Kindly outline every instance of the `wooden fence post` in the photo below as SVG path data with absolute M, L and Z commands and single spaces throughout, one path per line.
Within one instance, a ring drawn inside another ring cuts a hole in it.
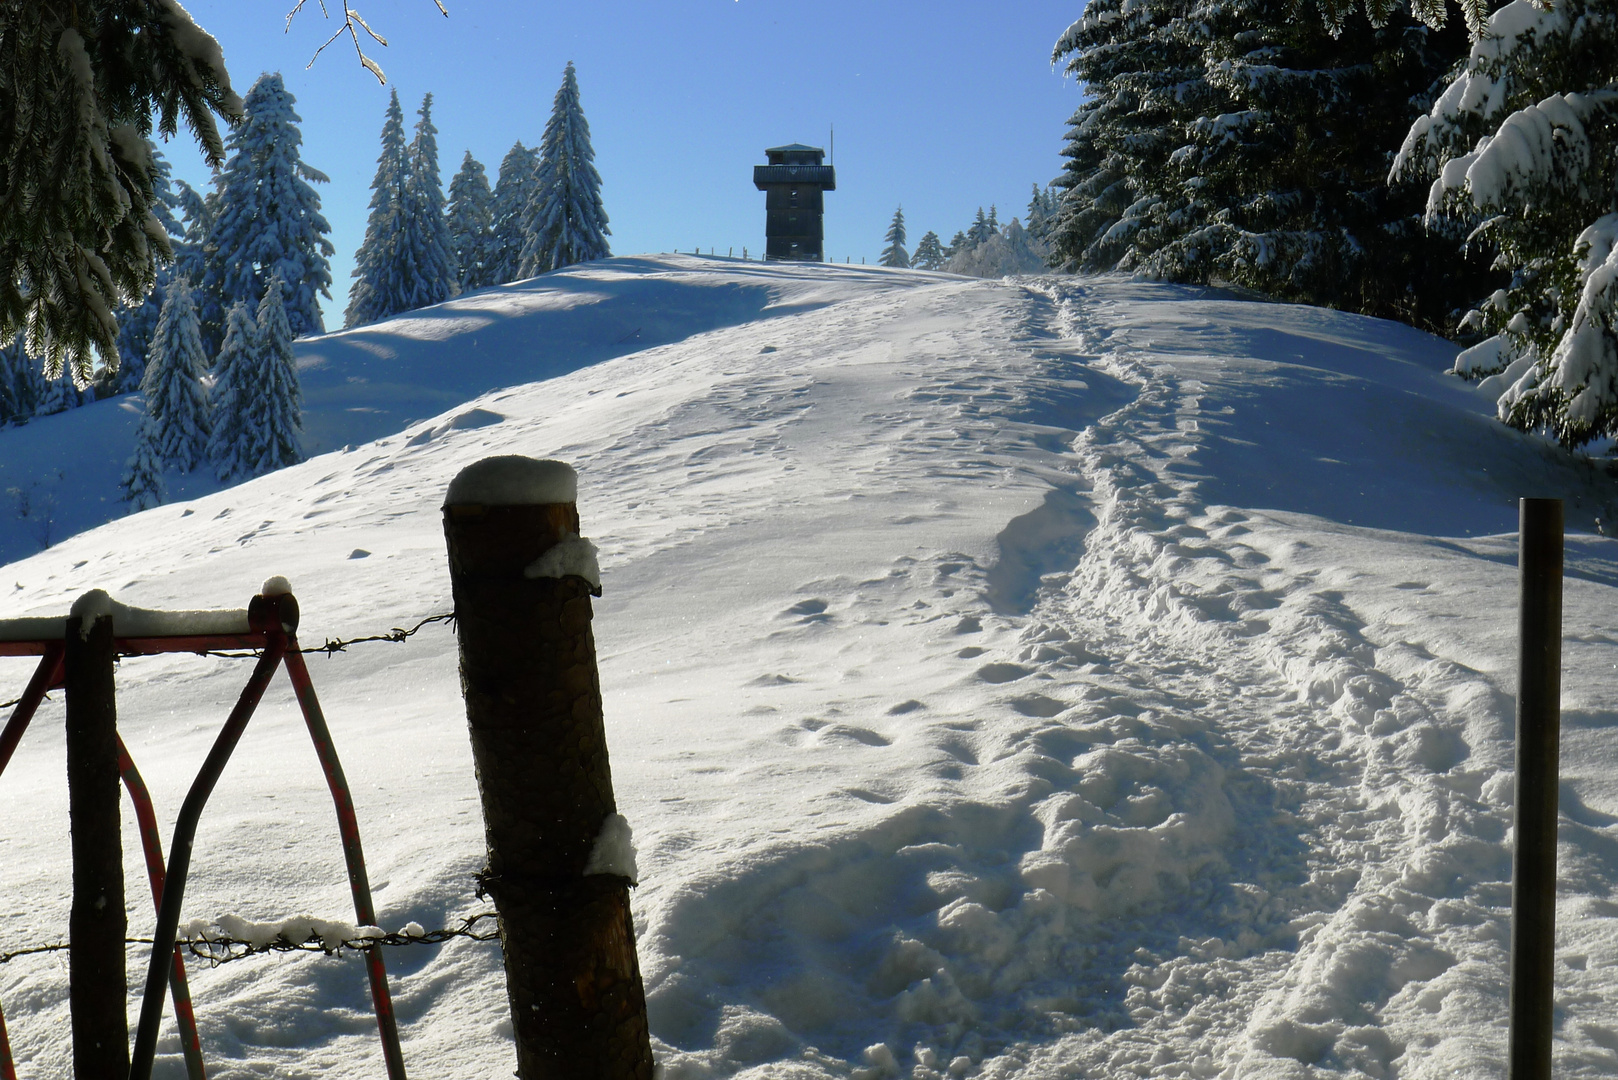
M 628 895 L 633 861 L 613 857 L 611 835 L 625 831 L 612 791 L 591 623 L 594 553 L 579 537 L 575 472 L 565 463 L 504 456 L 484 459 L 463 470 L 449 486 L 444 517 L 460 654 L 460 672 L 485 820 L 489 864 L 479 880 L 498 908 L 520 1080 L 651 1080 L 653 1064 Z
M 1550 1080 L 1554 997 L 1553 978 L 1559 778 L 1560 672 L 1562 624 L 1563 505 L 1560 499 L 1522 499 L 1520 505 L 1520 556 L 1519 662 L 1516 714 L 1515 829 L 1513 868 L 1509 1012 L 1508 1080 Z
M 75 604 L 75 613 L 66 621 L 65 648 L 66 748 L 73 874 L 69 930 L 70 1005 L 75 1076 L 123 1078 L 129 1070 L 125 937 L 127 932 L 121 837 L 120 786 L 114 681 L 114 626 L 104 593 L 92 592 Z

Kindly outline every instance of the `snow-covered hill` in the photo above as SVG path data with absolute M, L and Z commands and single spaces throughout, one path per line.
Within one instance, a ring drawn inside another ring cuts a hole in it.
M 605 589 L 595 620 L 618 802 L 636 829 L 642 880 L 634 900 L 657 1055 L 672 1077 L 1503 1076 L 1516 497 L 1529 493 L 1569 499 L 1558 1075 L 1617 1073 L 1618 790 L 1611 681 L 1618 666 L 1618 544 L 1592 532 L 1595 517 L 1618 520 L 1610 479 L 1492 421 L 1488 402 L 1449 376 L 1446 344 L 1389 323 L 1166 286 L 1082 278 L 987 282 L 868 268 L 771 266 L 668 257 L 611 260 L 301 345 L 317 458 L 243 486 L 112 522 L 4 567 L 1 616 L 58 612 L 92 586 L 149 607 L 239 606 L 271 572 L 292 578 L 308 642 L 411 624 L 450 606 L 438 507 L 455 472 L 491 452 L 561 457 L 580 469 L 580 515 L 601 550 Z M 449 630 L 435 624 L 401 645 L 364 645 L 311 667 L 353 782 L 382 924 L 443 926 L 470 912 L 483 841 Z M 349 914 L 329 799 L 286 685 L 276 684 L 203 817 L 186 917 Z M 358 961 L 301 955 L 234 962 L 191 979 L 212 1076 L 377 1076 L 381 1067 Z M 418 1076 L 508 1076 L 512 1058 L 496 946 L 463 941 L 389 952 L 407 1060 Z M 60 700 L 46 706 L 0 783 L 0 950 L 59 937 L 66 923 L 67 838 Z M 122 664 L 119 726 L 169 816 L 245 676 L 242 661 L 167 656 Z M 31 956 L 0 966 L 0 995 L 24 1078 L 66 1074 L 66 961 Z M 0 435 L 0 462 L 24 460 L 20 435 L 74 463 L 91 421 L 115 402 Z M 131 871 L 131 932 L 152 922 Z M 166 1034 L 161 1067 L 181 1077 L 177 1041 Z M 0 686 L 21 687 L 28 665 L 5 661 Z

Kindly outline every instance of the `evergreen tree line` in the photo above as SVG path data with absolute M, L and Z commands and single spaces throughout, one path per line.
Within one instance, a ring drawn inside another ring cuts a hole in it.
M 48 379 L 25 351 L 21 334 L 0 355 L 0 423 L 21 421 L 111 395 L 140 390 L 147 404 L 123 484 L 133 510 L 162 501 L 164 469 L 190 471 L 209 461 L 221 480 L 241 480 L 300 460 L 301 400 L 290 344 L 295 337 L 323 330 L 317 295 L 329 296 L 329 229 L 313 185 L 328 179 L 301 160 L 300 116 L 279 72 L 259 77 L 240 105 L 240 120 L 224 139 L 222 163 L 206 196 L 171 176 L 169 165 L 149 142 L 149 212 L 172 260 L 155 272 L 153 287 L 138 304 L 123 305 L 116 311 L 118 363 L 89 372 L 68 363 L 57 379 Z
M 467 151 L 445 199 L 440 185 L 435 126 L 431 122 L 432 94 L 425 95 L 410 144 L 405 144 L 403 118 L 396 91 L 386 111 L 365 236 L 357 255 L 344 326 L 359 326 L 453 297 L 459 293 L 529 277 L 575 263 L 608 257 L 610 232 L 574 66 L 568 62 L 539 146 L 530 149 L 517 142 L 501 162 L 496 185 L 491 189 L 484 166 Z
M 1070 122 L 1060 208 L 1050 236 L 1052 266 L 1072 270 L 1129 270 L 1170 280 L 1243 286 L 1270 296 L 1399 319 L 1470 343 L 1455 365 L 1497 395 L 1499 418 L 1523 430 L 1545 430 L 1571 449 L 1618 432 L 1618 0 L 1463 0 L 1462 19 L 1450 19 L 1441 0 L 1413 0 L 1407 12 L 1390 0 L 1317 0 L 1317 18 L 1290 0 L 1092 0 L 1054 48 L 1089 94 Z
M 121 484 L 132 513 L 160 504 L 166 497 L 165 471 L 191 471 L 210 463 L 219 480 L 235 483 L 303 460 L 299 442 L 301 398 L 292 345 L 294 337 L 279 273 L 273 273 L 253 314 L 246 303 L 237 299 L 227 313 L 222 343 L 209 372 L 195 291 L 184 277 L 171 279 L 154 329 L 141 385 L 147 404 L 137 431 L 135 450 L 126 465 Z
M 164 499 L 164 470 L 191 471 L 209 463 L 222 481 L 239 481 L 300 460 L 301 398 L 291 350 L 292 339 L 325 330 L 317 297 L 330 298 L 329 231 L 314 185 L 328 178 L 301 160 L 301 120 L 278 72 L 261 76 L 241 104 L 241 121 L 224 141 L 225 158 L 206 195 L 171 177 L 170 166 L 150 142 L 150 213 L 167 241 L 172 261 L 159 267 L 143 301 L 117 310 L 119 364 L 85 372 L 71 364 L 49 379 L 18 336 L 0 352 L 0 424 L 19 422 L 120 393 L 142 391 L 148 404 L 124 478 L 125 497 L 137 511 Z M 431 93 L 423 101 L 412 142 L 406 147 L 397 94 L 390 101 L 366 237 L 358 256 L 347 319 L 350 326 L 441 301 L 464 291 L 607 255 L 607 224 L 574 69 L 569 63 L 539 149 L 514 146 L 491 193 L 481 167 L 468 153 L 445 201 L 439 178 Z
M 1041 188 L 1036 182 L 1028 208 L 1026 226 L 1015 217 L 1003 226 L 999 223 L 997 207 L 991 205 L 987 214 L 979 207 L 972 225 L 957 232 L 947 246 L 933 230 L 923 235 L 912 254 L 906 250 L 907 235 L 902 206 L 897 209 L 884 239 L 885 246 L 879 259 L 880 266 L 936 270 L 978 277 L 996 277 L 1043 272 L 1046 268 L 1049 249 L 1047 239 L 1059 206 L 1059 193 L 1052 187 Z
M 1403 10 L 1384 11 L 1380 21 L 1343 12 L 1334 25 L 1287 0 L 1093 0 L 1054 48 L 1089 94 L 1072 119 L 1066 140 L 1061 205 L 1051 236 L 1053 265 L 1068 270 L 1125 270 L 1172 281 L 1236 285 L 1277 298 L 1395 318 L 1435 331 L 1451 330 L 1464 304 L 1491 280 L 1487 261 L 1468 247 L 1464 229 L 1424 228 L 1425 184 L 1388 180 L 1395 155 L 1410 123 L 1437 99 L 1448 71 L 1465 53 L 1469 36 L 1460 19 L 1429 26 Z

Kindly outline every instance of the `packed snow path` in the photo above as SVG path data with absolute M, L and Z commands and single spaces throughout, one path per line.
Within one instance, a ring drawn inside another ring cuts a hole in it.
M 449 605 L 437 508 L 455 471 L 490 452 L 562 457 L 580 467 L 580 509 L 604 570 L 596 626 L 619 805 L 636 829 L 642 883 L 634 898 L 657 1052 L 667 1077 L 1503 1076 L 1517 495 L 1569 498 L 1558 1075 L 1618 1073 L 1618 902 L 1618 782 L 1613 779 L 1616 547 L 1590 532 L 1612 482 L 1494 424 L 1476 393 L 1444 375 L 1446 345 L 1388 323 L 1165 286 L 1067 279 L 987 283 L 916 273 L 773 267 L 676 258 L 604 264 L 536 280 L 534 310 L 569 310 L 568 291 L 635 290 L 768 287 L 758 318 L 475 399 L 405 431 L 206 498 L 114 523 L 6 568 L 17 583 L 4 616 L 58 611 L 92 585 L 143 607 L 237 605 L 266 571 L 286 572 L 300 594 L 307 640 L 410 623 Z M 316 662 L 312 671 L 353 777 L 383 927 L 448 925 L 468 911 L 482 844 L 449 632 Z M 267 701 L 205 817 L 187 916 L 346 915 L 336 828 L 290 700 Z M 244 961 L 194 975 L 193 992 L 213 1076 L 373 1075 L 379 1066 L 358 963 L 298 956 Z M 485 944 L 391 952 L 407 1059 L 417 1075 L 504 1076 L 511 1058 L 496 951 Z M 47 706 L 0 784 L 0 952 L 66 926 L 60 703 Z M 245 672 L 222 661 L 167 658 L 123 665 L 121 725 L 163 812 L 171 813 Z M 25 1077 L 65 1070 L 66 963 L 19 960 L 0 968 L 0 991 Z M 442 319 L 398 352 L 419 373 L 475 331 Z M 131 932 L 151 922 L 131 887 Z M 165 1035 L 166 1068 L 180 1076 L 177 1041 Z

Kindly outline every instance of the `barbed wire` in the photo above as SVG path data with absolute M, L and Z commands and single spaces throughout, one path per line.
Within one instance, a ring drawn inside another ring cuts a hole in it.
M 483 941 L 499 940 L 498 928 L 478 928 L 484 921 L 498 919 L 498 912 L 486 911 L 466 917 L 459 926 L 412 933 L 404 931 L 332 941 L 315 934 L 300 942 L 281 937 L 268 942 L 252 941 L 220 935 L 178 939 L 176 944 L 187 949 L 192 956 L 207 961 L 213 966 L 271 952 L 319 952 L 334 956 L 346 951 L 362 951 L 372 946 L 394 946 L 439 944 L 455 938 Z M 0 966 L 20 957 L 70 950 L 70 943 L 59 942 L 24 947 L 0 953 Z M 125 945 L 152 945 L 152 938 L 125 938 Z
M 402 643 L 429 624 L 440 622 L 453 622 L 456 617 L 454 611 L 427 617 L 408 629 L 395 627 L 385 633 L 369 635 L 347 639 L 329 639 L 322 645 L 299 648 L 298 652 L 302 654 L 325 653 L 328 657 L 339 652 L 346 652 L 349 645 L 374 642 Z M 198 654 L 224 658 L 259 658 L 261 650 L 241 651 L 208 651 Z
M 303 647 L 298 650 L 301 654 L 325 653 L 328 657 L 340 652 L 346 652 L 350 645 L 375 642 L 400 643 L 404 642 L 427 625 L 440 622 L 453 622 L 456 617 L 454 611 L 427 617 L 410 628 L 394 627 L 385 633 L 369 635 L 346 639 L 328 639 L 323 645 Z M 257 659 L 262 655 L 262 650 L 226 651 L 209 650 L 196 654 L 222 658 L 243 659 Z M 12 708 L 21 702 L 23 698 L 20 697 L 0 703 L 0 710 Z M 41 701 L 52 700 L 48 692 Z

